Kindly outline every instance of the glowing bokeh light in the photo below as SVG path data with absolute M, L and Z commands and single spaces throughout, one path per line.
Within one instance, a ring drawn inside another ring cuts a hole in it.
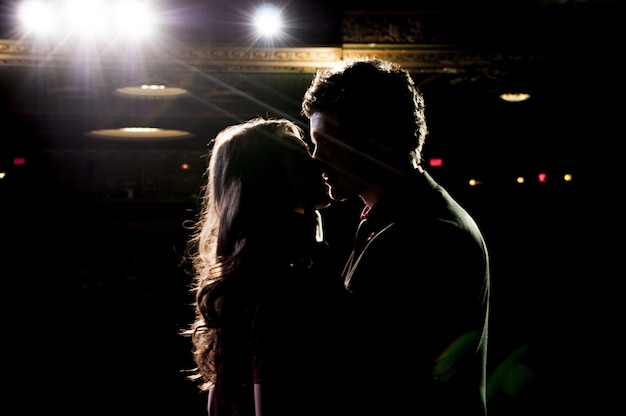
M 93 0 L 69 0 L 53 2 L 45 2 L 38 0 L 27 0 L 20 4 L 17 12 L 18 20 L 22 29 L 27 33 L 42 37 L 75 35 L 81 38 L 86 37 L 109 37 L 115 35 L 137 38 L 154 34 L 157 21 L 155 12 L 146 0 L 119 0 L 115 1 Z
M 257 31 L 261 36 L 270 37 L 274 36 L 280 32 L 282 28 L 282 18 L 280 10 L 276 7 L 272 5 L 266 5 L 259 8 L 256 12 L 254 19 L 254 25 Z
M 429 161 L 429 165 L 433 167 L 438 167 L 442 166 L 443 162 L 441 158 L 431 158 Z
M 58 24 L 57 16 L 53 11 L 52 6 L 41 1 L 34 0 L 32 1 L 27 1 L 19 5 L 18 12 L 17 11 L 18 20 L 24 29 L 28 32 L 34 32 L 41 35 L 48 35 L 53 33 L 57 30 Z

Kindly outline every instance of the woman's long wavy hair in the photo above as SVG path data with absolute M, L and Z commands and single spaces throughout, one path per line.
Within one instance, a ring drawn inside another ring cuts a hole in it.
M 207 171 L 207 183 L 203 189 L 199 213 L 186 248 L 185 258 L 192 265 L 193 277 L 191 290 L 195 298 L 195 321 L 184 334 L 191 337 L 193 346 L 193 356 L 197 367 L 190 371 L 189 379 L 200 382 L 200 389 L 206 391 L 214 384 L 216 378 L 215 357 L 217 331 L 221 323 L 222 294 L 233 282 L 242 287 L 241 281 L 233 281 L 246 277 L 246 273 L 239 273 L 240 268 L 248 264 L 251 255 L 257 256 L 258 249 L 267 249 L 267 239 L 273 230 L 274 219 L 293 209 L 293 197 L 285 170 L 285 163 L 308 151 L 301 128 L 288 120 L 257 118 L 222 130 L 210 144 L 209 161 Z

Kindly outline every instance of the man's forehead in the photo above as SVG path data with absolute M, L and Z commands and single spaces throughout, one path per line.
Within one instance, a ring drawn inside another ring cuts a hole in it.
M 336 117 L 332 114 L 324 112 L 316 112 L 311 115 L 310 121 L 310 125 L 311 129 L 319 130 L 324 132 L 335 131 L 339 128 L 339 124 Z

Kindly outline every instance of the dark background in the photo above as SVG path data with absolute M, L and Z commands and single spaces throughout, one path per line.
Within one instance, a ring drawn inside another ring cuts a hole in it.
M 49 68 L 39 71 L 5 62 L 0 67 L 2 129 L 0 140 L 0 169 L 9 174 L 0 183 L 4 362 L 9 389 L 4 394 L 25 413 L 44 411 L 72 414 L 153 414 L 202 415 L 205 400 L 183 372 L 192 366 L 189 341 L 178 334 L 193 318 L 188 288 L 190 277 L 180 262 L 188 232 L 184 224 L 195 217 L 198 192 L 204 181 L 206 143 L 222 127 L 257 114 L 285 113 L 300 121 L 297 106 L 313 74 L 221 74 L 257 99 L 219 102 L 234 113 L 232 117 L 215 115 L 197 100 L 186 98 L 177 103 L 146 102 L 127 104 L 98 89 L 88 95 L 55 97 L 46 92 L 77 76 Z M 426 97 L 430 133 L 425 150 L 426 158 L 442 157 L 445 164 L 428 170 L 472 213 L 484 232 L 492 257 L 492 312 L 490 343 L 491 415 L 567 414 L 575 410 L 601 415 L 610 407 L 618 385 L 612 378 L 620 375 L 620 299 L 622 216 L 617 199 L 623 187 L 617 178 L 622 134 L 621 74 L 620 11 L 614 1 L 528 1 L 507 2 L 417 2 L 414 10 L 455 12 L 447 20 L 472 46 L 525 49 L 541 63 L 506 69 L 535 93 L 530 101 L 509 105 L 494 98 L 503 80 L 492 74 L 414 73 Z M 170 13 L 180 19 L 168 29 L 181 42 L 233 40 L 225 19 L 209 20 L 209 10 L 232 11 L 246 2 L 183 2 L 170 3 Z M 306 2 L 301 4 L 305 17 L 298 36 L 302 45 L 336 45 L 341 43 L 340 10 L 402 10 L 405 5 L 386 2 L 384 9 L 358 3 Z M 89 128 L 114 126 L 136 120 L 153 121 L 159 112 L 164 126 L 191 129 L 194 139 L 162 143 L 130 143 L 90 140 L 83 134 Z M 328 239 L 341 255 L 341 246 L 349 241 L 359 208 L 355 201 L 331 206 L 325 211 Z M 15 39 L 10 22 L 11 2 L 3 2 L 3 38 Z M 129 72 L 108 68 L 115 81 L 133 79 Z M 540 171 L 549 175 L 547 183 L 538 183 L 535 178 Z M 483 185 L 471 188 L 466 181 L 475 176 Z M 26 165 L 13 165 L 14 157 L 26 157 Z M 574 175 L 572 183 L 559 180 L 565 172 Z M 522 186 L 513 181 L 518 174 L 528 178 Z M 182 162 L 190 163 L 188 171 L 178 169 Z

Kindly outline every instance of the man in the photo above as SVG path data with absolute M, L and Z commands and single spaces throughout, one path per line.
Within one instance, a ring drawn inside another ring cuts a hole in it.
M 324 174 L 331 199 L 342 200 L 358 196 L 364 203 L 361 222 L 357 231 L 353 250 L 342 273 L 348 293 L 346 336 L 343 352 L 343 364 L 332 377 L 342 381 L 342 415 L 445 415 L 484 416 L 486 412 L 485 384 L 489 294 L 489 258 L 484 239 L 475 221 L 420 165 L 427 130 L 423 97 L 408 72 L 395 64 L 378 59 L 346 61 L 336 68 L 318 72 L 304 96 L 301 112 L 308 118 L 315 158 L 324 163 Z

